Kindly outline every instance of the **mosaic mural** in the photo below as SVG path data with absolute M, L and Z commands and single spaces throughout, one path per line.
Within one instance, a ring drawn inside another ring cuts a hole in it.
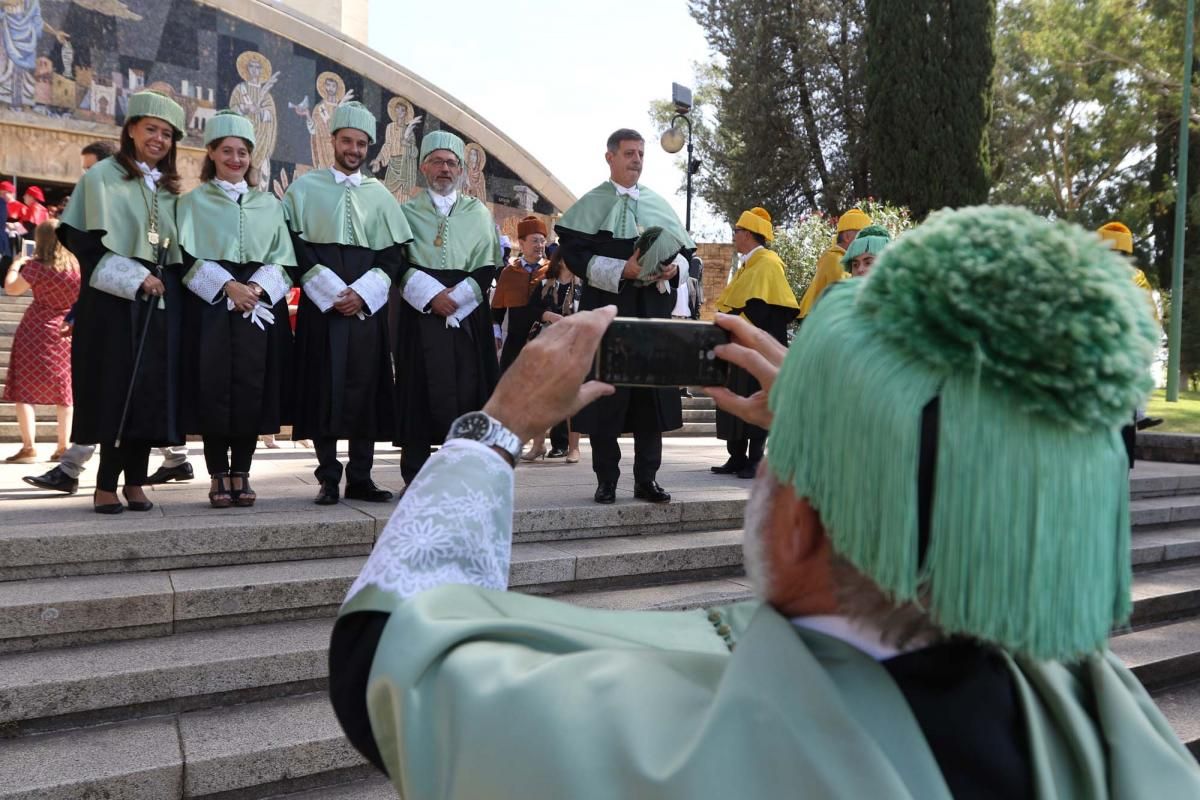
M 328 167 L 333 161 L 329 125 L 337 104 L 357 99 L 372 109 L 379 121 L 376 146 L 368 153 L 368 168 L 401 201 L 419 191 L 418 144 L 424 133 L 438 129 L 455 130 L 406 98 L 288 39 L 191 0 L 0 0 L 0 121 L 114 138 L 123 122 L 128 95 L 146 87 L 168 94 L 185 108 L 188 130 L 184 145 L 201 146 L 205 124 L 219 108 L 234 107 L 253 121 L 257 142 L 252 161 L 261 188 L 281 195 L 290 182 L 310 169 Z M 531 211 L 551 215 L 556 209 L 521 183 L 517 176 L 477 143 L 468 141 L 466 152 L 466 192 L 489 203 L 503 228 L 515 228 L 516 220 Z

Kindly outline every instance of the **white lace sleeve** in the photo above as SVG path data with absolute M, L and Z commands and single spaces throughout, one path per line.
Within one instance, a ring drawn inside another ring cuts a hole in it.
M 376 267 L 368 271 L 350 285 L 363 301 L 365 306 L 371 314 L 375 314 L 386 305 L 391 284 L 391 279 L 384 270 Z
M 269 301 L 269 305 L 273 305 L 283 299 L 292 285 L 291 281 L 286 272 L 281 266 L 273 264 L 264 264 L 250 278 L 248 282 L 257 284 L 263 291 Z
M 225 285 L 229 280 L 234 280 L 233 276 L 218 263 L 205 260 L 197 260 L 193 267 L 184 275 L 183 284 L 206 303 L 215 304 L 221 299 Z
M 421 313 L 428 313 L 427 308 L 434 297 L 446 288 L 436 279 L 422 271 L 411 267 L 402 280 L 402 295 L 405 301 Z
M 347 597 L 347 602 L 366 586 L 374 586 L 406 598 L 444 584 L 464 584 L 505 591 L 510 563 L 514 481 L 512 468 L 496 451 L 476 441 L 452 439 L 428 460 L 399 503 Z
M 475 281 L 469 277 L 454 286 L 450 293 L 450 298 L 456 302 L 458 306 L 457 310 L 446 319 L 446 327 L 460 328 L 460 323 L 479 306 L 482 295 Z
M 588 284 L 604 291 L 615 293 L 619 291 L 621 278 L 626 262 L 621 259 L 602 256 L 594 256 L 589 260 L 586 270 Z
M 330 269 L 321 265 L 316 265 L 303 275 L 301 282 L 304 293 L 315 303 L 321 312 L 327 312 L 331 309 L 339 294 L 346 288 L 346 284 Z
M 151 274 L 149 269 L 133 259 L 109 252 L 100 259 L 92 273 L 89 282 L 91 287 L 109 294 L 129 300 L 135 300 L 145 278 Z

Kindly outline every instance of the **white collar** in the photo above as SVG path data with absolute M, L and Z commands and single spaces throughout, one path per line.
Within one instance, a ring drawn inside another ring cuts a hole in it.
M 754 253 L 763 248 L 760 244 L 750 251 L 744 254 L 739 254 L 739 262 L 744 265 Z
M 444 216 L 448 216 L 458 198 L 458 193 L 456 190 L 447 195 L 441 195 L 429 189 L 429 194 L 434 205 L 438 212 Z
M 610 179 L 610 183 L 614 186 L 618 195 L 626 195 L 634 200 L 638 200 L 640 197 L 640 190 L 639 186 L 635 184 L 633 187 L 625 187 Z
M 151 191 L 157 191 L 157 183 L 161 178 L 162 174 L 157 168 L 152 168 L 145 163 L 138 161 L 137 165 L 143 174 L 143 178 L 146 184 Z
M 241 197 L 247 193 L 249 188 L 247 183 L 244 179 L 235 184 L 215 177 L 212 182 L 227 195 L 231 201 L 238 202 Z
M 362 184 L 363 177 L 360 171 L 349 174 L 342 172 L 335 167 L 329 167 L 334 176 L 336 183 L 340 185 L 349 182 L 353 187 L 358 187 Z
M 924 645 L 920 643 L 915 643 L 903 648 L 898 648 L 883 641 L 881 630 L 860 620 L 853 620 L 841 615 L 813 615 L 793 618 L 791 622 L 794 626 L 818 632 L 837 639 L 846 643 L 870 656 L 877 661 L 884 661 L 910 651 L 921 649 Z

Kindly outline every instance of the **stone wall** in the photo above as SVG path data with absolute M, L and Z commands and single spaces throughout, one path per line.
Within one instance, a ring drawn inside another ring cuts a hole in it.
M 703 280 L 704 302 L 701 309 L 701 319 L 712 319 L 716 312 L 715 301 L 727 284 L 731 266 L 736 256 L 736 250 L 732 243 L 699 243 L 695 254 L 703 261 Z

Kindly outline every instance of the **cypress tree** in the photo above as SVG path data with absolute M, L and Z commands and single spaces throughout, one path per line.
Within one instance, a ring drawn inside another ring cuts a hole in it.
M 991 96 L 994 62 L 995 0 L 867 0 L 866 32 L 867 48 L 866 124 L 874 193 L 887 201 L 908 206 L 918 219 L 943 206 L 955 207 L 986 202 L 990 186 L 987 132 L 991 117 Z

